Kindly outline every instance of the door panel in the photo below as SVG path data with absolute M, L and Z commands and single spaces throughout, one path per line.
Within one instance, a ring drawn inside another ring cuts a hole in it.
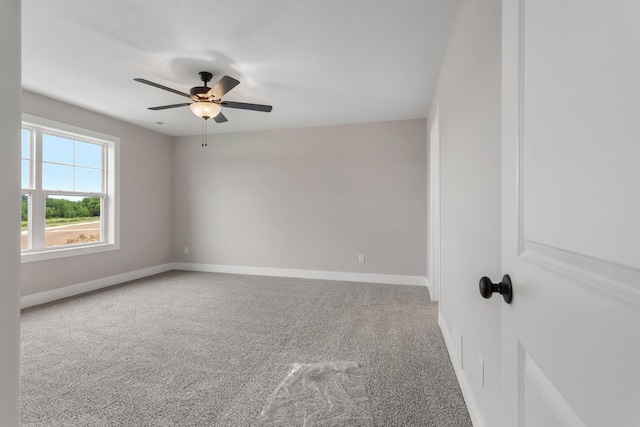
M 640 55 L 630 53 L 640 51 L 640 8 L 636 1 L 603 2 L 594 0 L 584 1 L 523 0 L 503 3 L 503 269 L 514 281 L 514 301 L 502 310 L 503 407 L 506 411 L 504 426 L 589 425 L 625 426 L 640 425 L 640 230 L 640 167 L 640 128 L 636 117 L 640 112 Z
M 524 348 L 521 348 L 521 364 L 522 370 L 521 375 L 523 387 L 522 394 L 523 402 L 523 406 L 526 410 L 523 415 L 524 425 L 528 427 L 541 426 L 549 427 L 556 426 L 560 427 L 568 425 L 575 426 L 584 426 L 584 423 L 554 386 L 544 373 L 527 352 Z
M 640 269 L 640 227 L 636 226 L 640 215 L 640 206 L 633 194 L 626 193 L 627 187 L 619 183 L 640 183 L 640 168 L 628 159 L 640 160 L 637 123 L 640 110 L 640 93 L 640 30 L 640 15 L 637 1 L 615 2 L 593 2 L 585 7 L 582 2 L 525 1 L 522 40 L 523 75 L 522 88 L 522 125 L 524 226 L 524 239 L 567 251 Z M 624 226 L 606 228 L 606 224 L 619 224 Z

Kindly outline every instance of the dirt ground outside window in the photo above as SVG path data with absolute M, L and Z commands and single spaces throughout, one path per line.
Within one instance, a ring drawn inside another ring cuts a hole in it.
M 45 239 L 47 247 L 58 246 L 90 242 L 98 242 L 101 240 L 100 231 L 101 221 L 84 223 L 62 226 L 49 227 L 45 229 Z M 26 230 L 21 233 L 22 244 L 22 248 L 25 249 L 27 245 L 28 234 Z

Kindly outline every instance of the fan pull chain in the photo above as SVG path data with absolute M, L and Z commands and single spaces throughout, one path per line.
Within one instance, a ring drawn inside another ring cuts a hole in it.
M 202 129 L 202 141 L 201 145 L 202 147 L 206 147 L 208 146 L 207 141 L 207 121 L 205 120 L 203 120 Z

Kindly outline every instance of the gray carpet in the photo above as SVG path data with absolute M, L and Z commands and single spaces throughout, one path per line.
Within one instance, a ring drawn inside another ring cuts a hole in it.
M 335 361 L 357 361 L 364 380 L 373 426 L 471 426 L 470 420 L 437 323 L 437 305 L 429 301 L 427 290 L 421 287 L 174 271 L 22 311 L 20 388 L 21 426 L 256 426 L 260 413 L 293 364 Z

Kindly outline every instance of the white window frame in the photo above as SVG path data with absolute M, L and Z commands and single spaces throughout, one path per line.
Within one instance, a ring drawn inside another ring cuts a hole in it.
M 120 139 L 117 137 L 63 123 L 26 114 L 22 114 L 22 127 L 32 131 L 30 143 L 30 156 L 31 162 L 30 175 L 31 189 L 22 189 L 21 194 L 29 194 L 29 237 L 35 244 L 28 249 L 22 250 L 22 263 L 119 250 L 120 232 L 120 206 L 119 167 Z M 104 187 L 102 193 L 42 190 L 42 132 L 80 141 L 100 144 L 103 148 Z M 86 197 L 101 197 L 101 242 L 93 242 L 51 247 L 46 247 L 44 239 L 46 196 L 56 194 Z

